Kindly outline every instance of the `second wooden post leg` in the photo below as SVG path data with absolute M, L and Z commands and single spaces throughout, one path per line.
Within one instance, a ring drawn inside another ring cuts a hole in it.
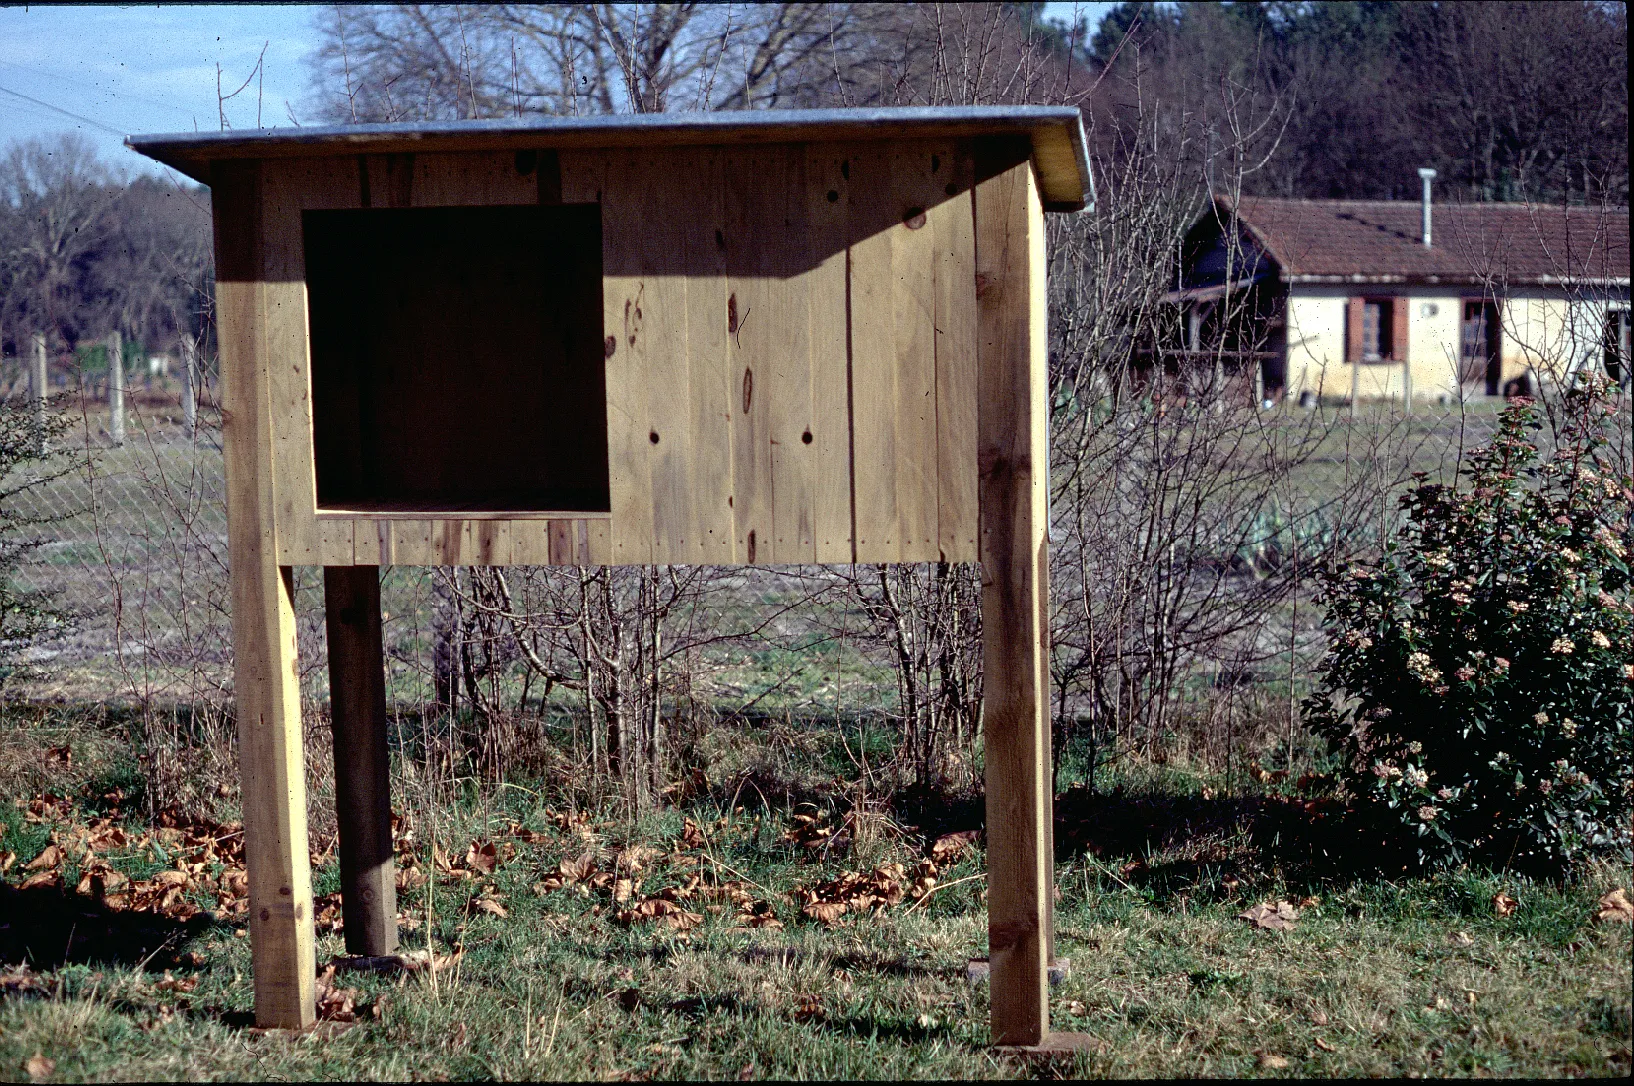
M 999 1045 L 1038 1046 L 1049 1036 L 1048 966 L 1050 961 L 1053 875 L 1046 600 L 1048 579 L 1047 520 L 1048 465 L 1042 212 L 1027 155 L 978 170 L 975 206 L 979 344 L 979 448 L 984 682 L 983 730 L 986 783 L 989 940 L 992 1041 Z
M 349 954 L 379 956 L 394 953 L 398 946 L 390 803 L 389 762 L 378 566 L 325 567 L 324 574 L 345 946 Z

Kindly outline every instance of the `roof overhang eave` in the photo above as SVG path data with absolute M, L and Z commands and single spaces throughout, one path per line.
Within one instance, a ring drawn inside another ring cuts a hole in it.
M 222 160 L 457 151 L 501 151 L 642 146 L 666 147 L 881 139 L 1028 136 L 1045 211 L 1064 212 L 1093 208 L 1094 191 L 1081 115 L 1073 106 L 980 106 L 805 110 L 734 111 L 555 118 L 521 122 L 506 120 L 382 124 L 129 136 L 126 146 L 208 185 L 211 162 Z

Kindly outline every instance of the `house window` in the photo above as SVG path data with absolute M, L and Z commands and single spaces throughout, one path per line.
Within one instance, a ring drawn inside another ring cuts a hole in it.
M 1393 325 L 1392 300 L 1370 300 L 1364 302 L 1362 316 L 1362 360 L 1366 362 L 1379 362 L 1393 357 L 1392 329 Z
M 1631 334 L 1630 313 L 1629 309 L 1608 309 L 1605 314 L 1603 333 L 1603 363 L 1606 375 L 1619 384 L 1628 384 L 1633 376 L 1630 369 L 1631 349 Z

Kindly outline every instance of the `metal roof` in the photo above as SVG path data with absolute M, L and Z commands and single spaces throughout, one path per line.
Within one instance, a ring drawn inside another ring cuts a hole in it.
M 1073 107 L 1029 106 L 967 106 L 672 113 L 285 128 L 129 136 L 125 145 L 206 184 L 215 160 L 391 153 L 694 145 L 1024 135 L 1030 138 L 1046 211 L 1074 211 L 1094 203 L 1081 117 Z

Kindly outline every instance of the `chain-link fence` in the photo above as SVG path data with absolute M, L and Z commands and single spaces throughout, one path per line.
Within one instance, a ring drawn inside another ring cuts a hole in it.
M 67 636 L 29 650 L 33 692 L 89 699 L 133 697 L 168 702 L 230 696 L 231 641 L 220 417 L 213 381 L 206 379 L 191 434 L 183 417 L 180 376 L 155 373 L 133 381 L 125 393 L 125 441 L 117 446 L 111 440 L 106 390 L 92 377 L 58 366 L 51 403 L 69 422 L 51 460 L 36 472 L 43 481 L 17 490 L 13 506 L 38 522 L 33 531 L 39 541 L 12 575 L 18 588 L 41 592 L 73 619 Z M 1368 533 L 1380 539 L 1395 526 L 1395 495 L 1416 470 L 1449 479 L 1466 451 L 1490 437 L 1500 404 L 1482 399 L 1460 404 L 1418 403 L 1410 414 L 1400 404 L 1280 406 L 1259 411 L 1247 423 L 1293 434 L 1307 446 L 1295 465 L 1278 467 L 1277 498 L 1254 505 L 1256 521 L 1248 534 L 1238 533 L 1219 561 L 1247 587 L 1291 556 L 1321 548 L 1335 502 L 1372 502 Z M 401 672 L 428 671 L 438 599 L 431 571 L 404 568 L 388 571 L 384 588 L 388 651 Z M 1317 612 L 1308 604 L 1310 585 L 1267 607 L 1250 632 L 1256 648 L 1235 651 L 1263 659 L 1280 652 L 1285 658 L 1252 672 L 1255 679 L 1289 685 L 1321 648 Z M 315 569 L 296 574 L 302 658 L 314 695 L 323 691 L 321 577 Z M 28 381 L 9 365 L 0 370 L 8 396 L 27 396 Z M 765 604 L 763 589 L 749 582 L 741 605 L 750 610 Z M 1230 665 L 1214 660 L 1203 670 L 1226 671 Z

